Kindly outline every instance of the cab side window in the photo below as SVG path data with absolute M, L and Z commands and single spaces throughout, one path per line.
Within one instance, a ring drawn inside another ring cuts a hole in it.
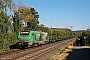
M 34 36 L 34 33 L 32 33 L 32 36 Z

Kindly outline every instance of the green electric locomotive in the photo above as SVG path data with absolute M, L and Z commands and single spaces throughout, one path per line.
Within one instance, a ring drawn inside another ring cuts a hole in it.
M 29 47 L 42 44 L 45 44 L 49 42 L 48 35 L 48 33 L 39 31 L 22 31 L 18 33 L 18 38 L 17 47 Z

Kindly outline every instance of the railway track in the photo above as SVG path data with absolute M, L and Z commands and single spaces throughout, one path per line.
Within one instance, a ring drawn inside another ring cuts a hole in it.
M 22 57 L 16 60 L 21 60 L 19 59 L 24 60 L 33 60 L 41 56 L 46 53 L 47 53 L 56 48 L 61 44 L 65 43 L 66 42 L 62 42 L 59 44 L 57 44 L 47 48 L 40 50 L 35 52 Z
M 0 59 L 15 59 L 22 56 L 29 54 L 27 53 L 32 53 L 41 49 L 47 48 L 48 47 L 54 44 L 55 44 L 57 43 L 52 43 L 50 44 L 44 45 L 41 47 L 32 48 L 21 50 L 16 50 L 3 53 L 0 55 Z
M 12 53 L 20 51 L 20 49 L 15 49 L 13 50 L 12 50 L 5 52 L 0 53 L 0 58 L 4 56 L 6 56 L 12 54 Z
M 66 42 L 69 42 L 73 39 L 69 39 L 69 40 L 58 41 L 58 42 L 53 43 L 45 45 L 44 45 L 41 47 L 31 48 L 23 50 L 20 50 L 8 53 L 4 55 L 2 55 L 1 54 L 0 59 L 4 60 L 2 59 L 13 60 L 34 60 L 39 57 L 53 50 L 54 49 L 55 49 L 62 46 L 63 45 L 68 43 Z

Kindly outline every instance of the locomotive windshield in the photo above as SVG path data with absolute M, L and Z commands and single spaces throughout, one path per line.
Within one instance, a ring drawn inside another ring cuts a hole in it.
M 29 34 L 29 32 L 20 32 L 20 35 L 23 36 L 28 36 Z

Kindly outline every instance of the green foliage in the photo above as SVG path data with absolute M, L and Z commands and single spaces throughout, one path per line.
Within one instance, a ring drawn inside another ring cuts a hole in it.
M 27 27 L 31 29 L 32 30 L 36 30 L 37 28 L 37 24 L 39 24 L 39 21 L 35 19 L 27 23 Z
M 60 54 L 64 53 L 62 52 L 64 51 L 60 51 Z
M 17 34 L 20 29 L 20 22 L 19 24 L 20 18 L 18 14 L 20 13 L 17 12 L 13 14 L 15 15 L 11 18 L 14 18 L 11 20 L 13 20 L 14 32 Z
M 51 28 L 53 29 L 48 29 L 49 31 L 48 30 L 49 36 L 52 36 L 54 38 L 67 38 L 74 37 L 75 36 L 70 29 L 63 29 Z M 51 38 L 50 37 L 50 39 L 51 39 Z
M 11 9 L 12 4 L 12 0 L 0 0 L 0 12 L 3 11 L 5 11 L 3 12 L 7 11 L 7 8 Z
M 9 50 L 9 46 L 16 43 L 17 39 L 16 35 L 17 34 L 13 33 L 13 25 L 11 23 L 11 19 L 9 15 L 7 15 L 7 10 L 11 10 L 11 7 L 13 3 L 12 4 L 12 0 L 0 0 L 0 51 L 5 51 Z
M 85 41 L 84 38 L 84 36 L 86 36 L 86 40 L 88 45 L 90 46 L 90 31 L 85 31 L 87 32 L 82 32 L 78 34 L 78 37 L 82 39 L 83 43 Z
M 6 33 L 5 35 L 1 35 L 0 38 L 1 38 L 0 41 L 1 42 L 0 45 L 0 51 L 5 51 L 9 50 L 9 46 L 15 44 L 17 42 L 17 38 L 15 33 Z
M 37 30 L 37 29 L 39 22 L 38 20 L 39 16 L 38 12 L 35 12 L 37 11 L 33 8 L 29 8 L 31 9 L 31 12 L 34 17 L 33 19 L 28 21 L 27 24 L 27 28 L 30 28 L 32 30 Z
M 88 41 L 90 47 L 90 31 L 88 35 Z
M 68 46 L 65 46 L 65 49 L 68 49 Z

